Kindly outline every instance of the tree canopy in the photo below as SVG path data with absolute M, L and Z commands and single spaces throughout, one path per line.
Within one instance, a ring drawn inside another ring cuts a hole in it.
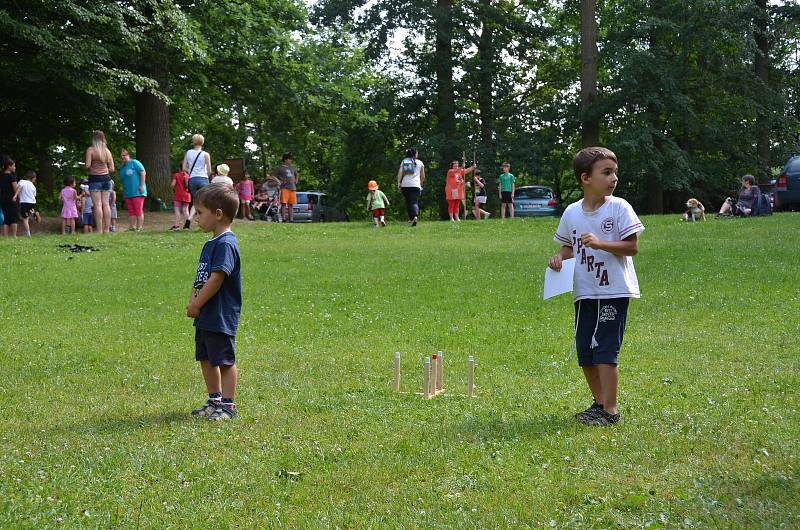
M 620 160 L 621 194 L 646 213 L 676 209 L 690 194 L 713 205 L 747 172 L 765 182 L 800 145 L 800 6 L 762 0 L 567 0 L 556 3 L 545 0 L 374 0 L 321 0 L 311 7 L 298 0 L 200 0 L 38 1 L 24 3 L 6 2 L 0 6 L 0 66 L 6 74 L 0 101 L 0 150 L 17 159 L 19 169 L 36 169 L 50 190 L 56 176 L 81 173 L 80 161 L 93 129 L 104 129 L 113 152 L 126 145 L 147 165 L 154 195 L 169 199 L 168 182 L 194 132 L 203 132 L 214 161 L 242 157 L 257 180 L 278 162 L 282 152 L 292 151 L 308 186 L 331 192 L 342 206 L 358 206 L 368 180 L 377 179 L 388 189 L 406 146 L 415 145 L 428 164 L 433 192 L 424 198 L 431 213 L 442 207 L 445 169 L 450 160 L 475 157 L 485 176 L 495 175 L 500 160 L 509 160 L 520 182 L 550 184 L 564 200 L 578 195 L 570 167 L 572 155 L 591 137 L 616 151 Z M 596 40 L 596 63 L 587 62 L 590 39 Z M 596 93 L 582 97 L 583 90 L 595 75 Z

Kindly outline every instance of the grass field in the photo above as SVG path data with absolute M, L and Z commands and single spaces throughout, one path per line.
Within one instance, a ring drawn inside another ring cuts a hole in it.
M 100 252 L 71 254 L 56 247 L 71 238 L 49 235 L 0 243 L 0 322 L 3 364 L 10 375 L 1 386 L 0 527 L 76 527 L 465 528 L 530 527 L 800 527 L 798 388 L 800 384 L 800 268 L 798 262 L 800 214 L 781 214 L 766 218 L 683 224 L 674 216 L 646 217 L 636 266 L 644 298 L 632 302 L 621 362 L 621 425 L 588 429 L 571 418 L 591 402 L 575 360 L 569 356 L 573 310 L 569 296 L 540 300 L 546 258 L 558 249 L 551 237 L 557 221 L 424 223 L 412 230 L 397 223 L 379 232 L 362 223 L 311 225 L 235 224 L 243 259 L 244 305 L 238 340 L 240 421 L 218 424 L 190 418 L 188 412 L 207 398 L 193 353 L 193 329 L 184 309 L 205 234 L 153 232 L 78 237 L 78 242 L 100 246 Z M 477 399 L 443 395 L 428 403 L 413 395 L 391 393 L 394 351 L 403 352 L 403 387 L 420 391 L 422 358 L 440 349 L 447 353 L 446 387 L 463 393 L 467 355 L 476 356 Z

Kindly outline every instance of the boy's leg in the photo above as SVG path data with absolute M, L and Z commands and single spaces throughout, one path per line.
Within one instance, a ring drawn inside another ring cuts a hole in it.
M 221 371 L 220 367 L 216 367 L 211 365 L 210 361 L 204 360 L 199 362 L 200 364 L 202 373 L 209 395 L 223 392 L 222 391 Z
M 513 202 L 511 203 L 509 203 L 508 206 L 510 214 L 510 218 L 513 219 L 514 217 L 514 209 Z
M 605 411 L 611 414 L 617 414 L 618 365 L 609 364 L 598 364 L 596 367 L 601 390 L 602 401 L 598 399 L 598 403 L 602 404 Z
M 586 380 L 595 402 L 602 406 L 604 404 L 602 391 L 603 387 L 602 388 L 599 366 L 583 366 L 582 369 Z
M 505 220 L 506 204 L 507 203 L 502 202 L 501 205 L 501 220 Z
M 219 372 L 221 376 L 221 387 L 223 400 L 231 400 L 232 403 L 235 398 L 235 395 L 238 378 L 238 371 L 236 365 L 221 365 L 219 368 Z

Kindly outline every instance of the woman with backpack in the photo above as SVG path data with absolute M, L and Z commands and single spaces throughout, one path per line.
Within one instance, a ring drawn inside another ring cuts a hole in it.
M 417 159 L 417 150 L 413 147 L 408 149 L 406 155 L 401 164 L 397 174 L 397 185 L 404 197 L 410 225 L 416 226 L 419 214 L 419 200 L 425 179 L 424 163 Z

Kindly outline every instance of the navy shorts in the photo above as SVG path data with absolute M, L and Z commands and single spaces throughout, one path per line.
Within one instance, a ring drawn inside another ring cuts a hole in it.
M 512 192 L 508 191 L 501 191 L 501 203 L 506 204 L 513 204 L 513 201 Z
M 593 366 L 599 364 L 608 364 L 617 365 L 625 329 L 629 302 L 629 298 L 615 298 L 611 299 L 585 299 L 575 302 L 576 326 L 576 333 L 575 340 L 579 366 Z
M 224 333 L 205 330 L 196 328 L 195 338 L 196 348 L 196 353 L 195 357 L 197 361 L 209 361 L 212 366 L 230 366 L 235 365 L 235 336 L 228 335 Z

